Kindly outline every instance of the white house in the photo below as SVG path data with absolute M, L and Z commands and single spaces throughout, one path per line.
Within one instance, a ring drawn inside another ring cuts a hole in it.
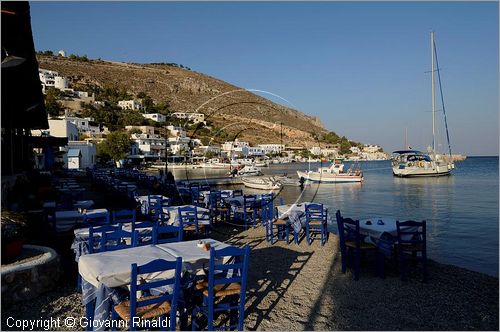
M 96 159 L 96 145 L 88 141 L 69 141 L 66 149 L 67 153 L 65 159 L 65 166 L 69 169 L 84 169 L 88 167 L 91 168 L 95 165 Z
M 363 152 L 370 153 L 374 153 L 378 152 L 381 148 L 380 146 L 376 145 L 365 144 L 363 148 Z
M 79 134 L 78 129 L 76 125 L 65 119 L 49 119 L 49 130 L 45 132 L 50 136 L 59 137 L 67 137 L 69 141 L 77 141 L 79 138 Z M 37 135 L 36 131 L 32 131 L 32 135 Z
M 278 154 L 284 151 L 285 147 L 283 144 L 259 144 L 258 147 L 262 149 L 265 155 L 266 154 Z
M 156 113 L 150 113 L 148 114 L 142 114 L 142 115 L 144 118 L 152 120 L 159 123 L 165 123 L 166 121 L 166 116 L 162 114 Z
M 83 118 L 73 117 L 66 115 L 62 117 L 61 118 L 66 120 L 74 124 L 78 128 L 79 132 L 92 136 L 97 134 L 101 134 L 101 130 L 100 128 L 93 118 L 89 117 Z
M 205 115 L 201 113 L 181 112 L 174 112 L 176 113 L 172 113 L 172 116 L 181 119 L 185 119 L 189 121 L 194 123 L 198 123 L 202 122 L 205 123 Z
M 350 147 L 350 151 L 354 154 L 359 154 L 361 152 L 359 148 L 360 147 L 354 146 L 352 147 Z
M 137 144 L 137 148 L 139 149 L 140 153 L 147 157 L 161 157 L 165 156 L 165 152 L 167 145 L 167 141 L 159 135 L 144 134 L 140 134 L 136 133 L 131 135 L 131 139 Z
M 132 100 L 124 100 L 118 101 L 118 106 L 123 109 L 136 110 L 144 110 L 145 108 L 142 104 L 142 100 L 138 99 L 134 99 Z
M 58 72 L 44 69 L 39 69 L 39 76 L 42 86 L 42 90 L 45 94 L 46 88 L 52 87 L 61 90 L 66 90 L 69 88 L 69 84 L 68 79 L 62 76 L 60 76 Z

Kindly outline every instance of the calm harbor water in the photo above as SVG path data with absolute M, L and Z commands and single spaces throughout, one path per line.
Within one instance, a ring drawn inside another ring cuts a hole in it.
M 498 157 L 471 157 L 462 162 L 458 162 L 452 176 L 433 178 L 397 178 L 392 175 L 389 161 L 358 162 L 365 176 L 365 181 L 361 184 L 350 183 L 342 184 L 313 184 L 305 186 L 304 191 L 297 187 L 286 187 L 278 194 L 288 203 L 308 201 L 320 202 L 328 206 L 331 230 L 336 231 L 335 212 L 338 208 L 346 216 L 359 219 L 387 216 L 401 220 L 427 220 L 428 256 L 434 260 L 497 276 L 499 265 L 499 200 Z M 288 174 L 296 178 L 296 169 L 307 169 L 316 170 L 321 164 L 292 163 L 281 165 L 273 165 L 262 169 L 265 174 Z M 176 170 L 174 174 L 178 180 L 188 177 L 195 178 L 222 176 L 225 172 L 218 170 L 195 169 L 197 170 Z M 244 192 L 252 192 L 251 188 L 246 188 Z M 352 164 L 347 162 L 345 170 Z

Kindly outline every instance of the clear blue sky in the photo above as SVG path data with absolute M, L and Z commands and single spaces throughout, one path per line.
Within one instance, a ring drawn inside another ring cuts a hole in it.
M 408 127 L 408 140 L 413 148 L 425 149 L 431 142 L 431 121 L 430 74 L 425 72 L 430 70 L 430 30 L 435 31 L 453 152 L 471 155 L 498 155 L 499 73 L 498 61 L 499 39 L 498 2 L 448 2 L 385 2 L 251 3 L 178 3 L 158 2 L 146 3 L 124 2 L 31 2 L 32 26 L 36 50 L 63 50 L 67 52 L 108 60 L 132 62 L 174 62 L 245 88 L 269 91 L 288 100 L 302 112 L 320 117 L 327 128 L 354 140 L 381 145 L 387 151 L 403 148 L 405 131 Z M 443 135 L 444 126 L 440 120 L 438 128 Z

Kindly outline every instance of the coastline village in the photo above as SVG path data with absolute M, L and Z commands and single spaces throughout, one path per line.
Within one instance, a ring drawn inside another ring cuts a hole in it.
M 125 111 L 135 111 L 143 117 L 143 121 L 136 121 L 136 125 L 128 125 L 124 127 L 132 143 L 126 159 L 121 161 L 135 165 L 164 166 L 166 151 L 168 155 L 167 165 L 172 168 L 179 167 L 210 167 L 210 163 L 233 159 L 251 162 L 260 161 L 266 166 L 272 163 L 280 163 L 329 160 L 339 158 L 350 160 L 387 160 L 388 156 L 379 145 L 367 145 L 349 147 L 349 154 L 341 154 L 340 144 L 324 146 L 319 145 L 308 148 L 303 146 L 287 146 L 278 142 L 269 142 L 252 146 L 247 142 L 236 139 L 219 144 L 209 141 L 204 143 L 200 138 L 189 137 L 186 127 L 212 129 L 202 113 L 178 112 L 165 114 L 159 113 L 151 113 L 141 98 L 132 98 L 128 100 L 118 100 L 115 106 Z M 67 144 L 54 153 L 54 163 L 69 169 L 80 169 L 91 168 L 97 163 L 99 155 L 97 145 L 105 140 L 110 130 L 91 117 L 79 116 L 83 107 L 101 108 L 112 101 L 105 100 L 96 100 L 94 94 L 71 88 L 71 78 L 62 76 L 58 72 L 39 68 L 39 73 L 43 94 L 56 91 L 58 96 L 57 101 L 64 109 L 63 115 L 48 114 L 49 130 L 32 130 L 32 136 L 49 136 L 68 139 Z M 39 149 L 35 159 L 37 169 L 46 166 L 46 155 Z

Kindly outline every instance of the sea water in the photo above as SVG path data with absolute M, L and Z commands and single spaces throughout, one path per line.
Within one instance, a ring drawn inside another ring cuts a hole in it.
M 429 258 L 442 263 L 451 264 L 492 275 L 498 276 L 499 260 L 499 200 L 498 157 L 469 157 L 465 161 L 457 162 L 452 175 L 432 178 L 398 178 L 393 176 L 390 161 L 368 161 L 356 163 L 346 162 L 344 169 L 360 167 L 364 175 L 364 183 L 310 184 L 305 186 L 303 191 L 300 187 L 284 187 L 277 198 L 283 197 L 286 203 L 315 201 L 326 205 L 329 209 L 329 229 L 336 233 L 335 211 L 340 210 L 345 217 L 357 219 L 388 217 L 400 220 L 427 220 L 427 245 Z M 329 164 L 290 163 L 261 169 L 267 174 L 287 174 L 297 178 L 296 170 L 315 170 L 321 166 L 328 166 Z M 178 170 L 174 173 L 177 179 L 208 176 L 221 176 L 224 172 L 202 169 L 196 170 Z M 258 193 L 263 191 L 246 188 L 245 192 Z

